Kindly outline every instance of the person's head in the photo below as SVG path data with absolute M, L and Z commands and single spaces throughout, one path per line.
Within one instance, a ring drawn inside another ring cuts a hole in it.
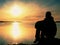
M 51 12 L 49 11 L 46 12 L 46 17 L 51 17 Z

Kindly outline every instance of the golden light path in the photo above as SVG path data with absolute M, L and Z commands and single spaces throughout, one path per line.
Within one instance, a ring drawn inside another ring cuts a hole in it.
M 12 24 L 12 28 L 10 34 L 11 32 L 11 37 L 15 40 L 17 40 L 21 34 L 21 30 L 19 26 L 19 23 L 17 22 L 13 22 Z

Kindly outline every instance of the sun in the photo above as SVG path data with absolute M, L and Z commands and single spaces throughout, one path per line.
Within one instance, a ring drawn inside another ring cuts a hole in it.
M 10 14 L 16 17 L 17 16 L 21 15 L 23 12 L 22 6 L 21 8 L 19 5 L 13 5 L 12 7 L 11 5 L 10 11 L 9 9 Z

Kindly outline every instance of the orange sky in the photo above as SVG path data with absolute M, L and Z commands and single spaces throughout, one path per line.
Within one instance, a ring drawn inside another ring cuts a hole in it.
M 19 20 L 24 18 L 25 17 L 30 17 L 31 16 L 33 18 L 37 16 L 40 16 L 38 15 L 43 16 L 44 14 L 45 11 L 46 13 L 47 8 L 43 8 L 38 5 L 39 4 L 31 3 L 26 4 L 28 3 L 13 3 L 11 4 L 6 4 L 1 8 L 0 9 L 0 13 L 1 11 L 0 16 L 0 20 L 5 20 L 5 21 L 9 20 L 7 21 L 12 20 Z M 10 8 L 11 7 L 15 6 L 13 5 L 15 4 L 23 9 L 22 15 L 21 13 L 19 16 L 15 17 L 8 12 L 7 12 Z M 34 16 L 34 17 L 33 17 L 33 16 Z

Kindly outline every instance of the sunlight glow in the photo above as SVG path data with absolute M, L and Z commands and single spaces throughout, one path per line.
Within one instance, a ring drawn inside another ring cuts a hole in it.
M 10 9 L 9 12 L 14 16 L 18 16 L 22 14 L 23 13 L 23 9 L 17 5 L 13 5 Z
M 16 39 L 20 36 L 21 32 L 19 27 L 19 23 L 18 22 L 14 22 L 13 24 L 12 22 L 12 27 L 11 34 L 14 39 Z

